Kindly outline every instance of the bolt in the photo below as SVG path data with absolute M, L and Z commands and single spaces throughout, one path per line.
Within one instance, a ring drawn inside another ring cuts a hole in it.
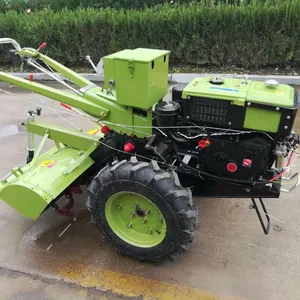
M 160 221 L 161 222 L 163 222 L 163 218 L 161 216 Z
M 137 206 L 137 204 L 135 202 L 133 206 L 135 209 Z
M 122 204 L 119 204 L 117 208 L 120 209 L 122 208 Z
M 152 234 L 153 230 L 152 232 L 152 229 L 149 229 L 148 232 L 150 234 Z
M 133 211 L 130 215 L 130 218 L 132 218 L 136 215 L 135 214 Z
M 128 223 L 127 227 L 130 228 L 132 227 L 132 222 Z
M 190 96 L 188 96 L 187 99 L 190 99 Z
M 67 171 L 64 171 L 63 174 L 66 175 L 68 174 Z
M 104 111 L 100 112 L 100 116 L 102 117 L 106 114 L 103 112 Z
M 228 125 L 231 126 L 233 124 L 230 122 L 228 122 Z
M 284 129 L 288 129 L 288 126 L 284 126 Z
M 189 119 L 191 117 L 187 116 L 186 115 L 186 119 Z
M 287 119 L 290 119 L 290 116 L 287 116 Z
M 251 103 L 249 102 L 246 104 L 249 106 L 251 106 Z
M 150 211 L 148 208 L 145 212 L 146 216 L 147 215 L 151 212 Z
M 145 218 L 143 218 L 142 221 L 143 224 L 147 222 L 147 219 Z
M 231 105 L 235 104 L 233 103 L 235 102 L 231 102 Z
M 276 110 L 279 111 L 281 109 L 278 107 L 276 107 Z

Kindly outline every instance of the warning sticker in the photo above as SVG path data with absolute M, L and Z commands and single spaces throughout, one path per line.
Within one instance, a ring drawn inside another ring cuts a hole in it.
M 95 135 L 102 130 L 98 129 L 91 129 L 93 130 L 89 130 L 87 133 L 91 135 Z
M 58 162 L 54 160 L 45 160 L 47 161 L 44 161 L 39 165 L 43 167 L 51 168 Z

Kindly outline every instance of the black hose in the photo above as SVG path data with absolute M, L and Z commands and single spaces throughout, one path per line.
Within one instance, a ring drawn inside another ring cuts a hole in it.
M 172 130 L 173 129 L 168 129 L 166 132 L 167 136 L 171 139 L 170 140 L 176 143 L 186 143 L 187 141 L 187 139 L 177 136 Z

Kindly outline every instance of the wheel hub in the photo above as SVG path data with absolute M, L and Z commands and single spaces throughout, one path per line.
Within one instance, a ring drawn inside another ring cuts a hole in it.
M 156 205 L 151 201 L 145 197 L 139 194 L 131 192 L 120 192 L 111 196 L 106 203 L 105 210 L 106 219 L 109 225 L 116 235 L 125 241 L 135 246 L 147 248 L 148 247 L 154 247 L 162 242 L 166 235 L 166 223 L 163 215 Z

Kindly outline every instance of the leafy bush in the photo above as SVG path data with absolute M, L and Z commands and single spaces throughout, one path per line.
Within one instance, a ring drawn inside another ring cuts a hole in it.
M 248 68 L 290 64 L 299 65 L 300 59 L 300 45 L 299 28 L 300 0 L 271 1 L 253 1 L 247 5 L 243 3 L 236 5 L 219 4 L 215 7 L 203 2 L 185 4 L 178 6 L 162 5 L 142 10 L 86 9 L 79 9 L 72 11 L 64 9 L 58 12 L 52 10 L 35 12 L 31 15 L 19 14 L 13 11 L 0 15 L 0 36 L 13 38 L 20 42 L 21 46 L 37 47 L 45 40 L 48 44 L 48 55 L 69 66 L 81 66 L 86 64 L 85 57 L 88 53 L 96 61 L 103 56 L 125 48 L 145 47 L 171 50 L 171 64 L 184 64 L 220 66 L 227 66 L 234 65 Z M 15 59 L 1 47 L 0 52 L 0 63 L 13 63 Z
M 3 2 L 2 6 L 6 11 L 13 10 L 20 12 L 28 9 L 29 8 L 33 11 L 41 10 L 46 9 L 51 9 L 56 11 L 61 10 L 65 8 L 72 10 L 79 8 L 106 8 L 108 7 L 118 9 L 124 8 L 127 9 L 142 9 L 146 7 L 151 7 L 160 4 L 171 2 L 171 0 L 97 0 L 35 0 L 0 0 L 0 9 L 1 7 L 1 2 Z M 173 2 L 180 3 L 188 2 L 192 2 L 194 0 L 173 0 Z

